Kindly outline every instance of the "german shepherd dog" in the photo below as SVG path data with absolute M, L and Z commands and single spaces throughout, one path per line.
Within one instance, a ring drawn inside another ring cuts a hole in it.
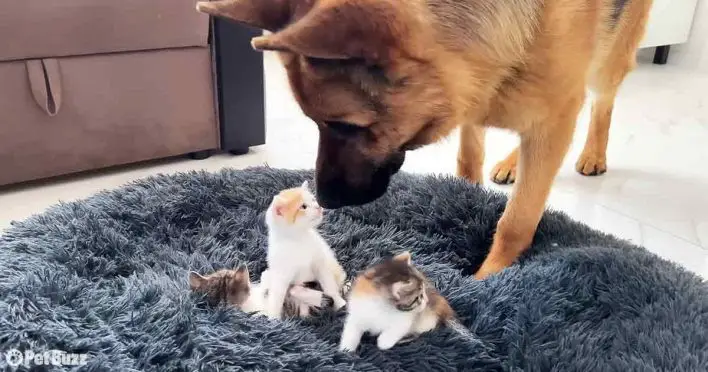
M 485 126 L 513 130 L 520 135 L 520 146 L 496 166 L 491 177 L 497 183 L 515 182 L 513 193 L 497 225 L 491 249 L 475 276 L 482 279 L 512 264 L 530 244 L 544 210 L 551 185 L 572 140 L 576 119 L 584 102 L 587 86 L 593 93 L 592 119 L 585 146 L 575 168 L 584 175 L 597 175 L 606 172 L 606 148 L 615 95 L 624 77 L 634 67 L 637 47 L 643 35 L 652 0 L 223 0 L 197 3 L 198 11 L 270 31 L 251 40 L 254 49 L 278 52 L 287 72 L 290 86 L 303 112 L 317 124 L 320 136 L 316 168 L 316 194 L 321 205 L 330 208 L 367 203 L 385 194 L 391 176 L 400 169 L 407 151 L 438 141 L 460 125 L 461 140 L 457 160 L 457 173 L 471 182 L 481 183 Z

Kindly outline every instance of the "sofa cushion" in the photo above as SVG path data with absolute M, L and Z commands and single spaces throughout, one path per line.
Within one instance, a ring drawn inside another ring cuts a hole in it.
M 0 61 L 130 51 L 207 45 L 209 18 L 195 10 L 195 0 L 63 0 L 59 1 L 37 0 L 6 1 L 0 8 Z
M 3 115 L 0 125 L 0 185 L 134 162 L 178 155 L 203 150 L 219 148 L 219 138 L 211 70 L 210 48 L 193 47 L 187 48 L 7 62 L 0 63 L 0 111 Z

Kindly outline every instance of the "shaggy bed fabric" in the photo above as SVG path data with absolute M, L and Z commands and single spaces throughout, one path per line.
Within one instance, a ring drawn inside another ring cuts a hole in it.
M 546 212 L 529 252 L 516 265 L 485 281 L 474 281 L 470 276 L 483 261 L 506 198 L 452 177 L 396 175 L 387 196 L 366 206 L 330 211 L 320 229 L 351 276 L 387 255 L 404 250 L 412 250 L 414 262 L 431 278 L 475 337 L 465 337 L 443 328 L 387 351 L 379 351 L 369 336 L 355 355 L 336 351 L 344 315 L 328 313 L 308 320 L 270 321 L 229 308 L 207 306 L 202 298 L 189 292 L 187 281 L 188 269 L 206 273 L 247 263 L 254 277 L 265 267 L 266 230 L 262 215 L 274 194 L 282 189 L 299 185 L 311 172 L 254 168 L 246 170 L 153 177 L 79 202 L 63 204 L 15 225 L 0 238 L 0 352 L 12 349 L 42 351 L 56 349 L 74 353 L 89 353 L 87 370 L 128 371 L 264 370 L 363 371 L 452 371 L 456 370 L 595 371 L 708 370 L 708 285 L 698 277 L 640 248 L 592 230 L 558 212 Z

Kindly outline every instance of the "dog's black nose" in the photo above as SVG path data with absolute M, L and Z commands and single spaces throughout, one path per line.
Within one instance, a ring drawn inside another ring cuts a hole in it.
M 346 206 L 362 205 L 373 201 L 384 195 L 388 187 L 391 178 L 401 167 L 405 159 L 405 153 L 401 152 L 391 157 L 383 164 L 377 167 L 371 165 L 372 169 L 360 170 L 357 174 L 345 173 L 347 169 L 335 169 L 324 167 L 319 168 L 316 177 L 316 194 L 319 204 L 328 209 L 334 209 Z
M 384 182 L 379 181 L 378 186 L 373 188 L 350 187 L 347 183 L 340 180 L 331 180 L 333 181 L 318 183 L 316 195 L 319 204 L 325 208 L 330 209 L 335 209 L 347 206 L 353 206 L 366 204 L 380 197 L 386 192 L 388 181 Z

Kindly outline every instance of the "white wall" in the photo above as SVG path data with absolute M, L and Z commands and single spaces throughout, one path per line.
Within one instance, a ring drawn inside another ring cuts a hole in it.
M 686 44 L 677 45 L 673 47 L 669 56 L 669 63 L 692 69 L 699 71 L 708 73 L 708 0 L 700 0 L 698 3 L 690 36 Z
M 699 0 L 697 6 L 690 35 L 687 43 L 672 46 L 669 57 L 669 65 L 673 65 L 683 67 L 697 72 L 708 73 L 708 0 Z M 641 51 L 642 56 L 641 60 L 645 61 L 647 57 L 653 53 L 653 48 Z M 681 0 L 672 0 L 675 1 L 683 1 Z

